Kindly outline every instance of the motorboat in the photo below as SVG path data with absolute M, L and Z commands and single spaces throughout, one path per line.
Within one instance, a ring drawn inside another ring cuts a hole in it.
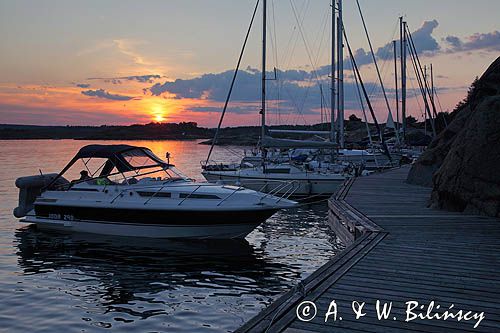
M 15 216 L 28 223 L 35 223 L 38 227 L 68 231 L 124 236 L 163 238 L 243 238 L 255 228 L 279 210 L 295 206 L 296 202 L 287 199 L 287 195 L 275 196 L 240 187 L 196 182 L 185 176 L 170 163 L 161 159 L 147 148 L 128 145 L 88 145 L 81 148 L 59 174 L 44 174 L 18 178 L 15 185 L 20 189 L 19 206 L 14 211 Z M 65 178 L 79 163 L 82 168 L 79 179 L 70 181 Z

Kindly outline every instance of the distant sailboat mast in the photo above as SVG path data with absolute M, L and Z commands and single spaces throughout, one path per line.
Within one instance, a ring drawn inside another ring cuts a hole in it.
M 331 104 L 331 112 L 330 119 L 331 123 L 330 130 L 330 142 L 337 142 L 335 127 L 335 45 L 336 17 L 335 0 L 332 0 L 331 5 L 331 80 L 330 84 Z
M 262 75 L 261 92 L 261 141 L 262 157 L 263 167 L 265 160 L 264 145 L 263 145 L 266 132 L 265 128 L 266 124 L 266 39 L 267 31 L 266 33 L 267 10 L 267 0 L 263 0 L 262 25 L 262 70 L 261 77 Z
M 396 114 L 396 130 L 399 134 L 400 127 L 399 108 L 399 98 L 398 79 L 397 58 L 397 42 L 395 39 L 393 42 L 394 62 L 394 68 L 395 88 L 395 94 Z
M 405 143 L 406 137 L 406 129 L 407 125 L 406 118 L 406 73 L 407 75 L 406 64 L 407 53 L 406 46 L 406 38 L 405 27 L 406 23 L 401 15 L 400 20 L 400 46 L 401 78 L 401 107 L 402 129 L 403 129 L 402 138 L 403 143 Z
M 356 2 L 361 19 L 369 47 L 372 58 L 376 71 L 379 82 L 384 98 L 388 112 L 388 118 L 389 118 L 393 119 L 389 101 L 386 92 L 380 71 L 374 51 L 368 31 L 361 8 L 359 2 L 359 0 L 356 0 Z M 396 130 L 396 139 L 399 144 L 399 135 Z
M 342 0 L 337 0 L 338 19 L 337 20 L 337 70 L 338 74 L 337 87 L 337 105 L 338 109 L 337 118 L 339 142 L 341 148 L 345 148 L 344 125 L 344 89 L 343 48 L 343 19 L 342 4 Z

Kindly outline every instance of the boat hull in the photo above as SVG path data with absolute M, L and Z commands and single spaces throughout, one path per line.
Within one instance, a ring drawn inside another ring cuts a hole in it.
M 35 215 L 26 217 L 22 222 L 34 223 L 42 229 L 50 229 L 67 232 L 76 232 L 123 236 L 157 238 L 204 238 L 227 239 L 243 238 L 260 224 L 273 215 L 278 209 L 269 209 L 242 211 L 219 210 L 215 211 L 171 210 L 149 210 L 79 207 L 69 206 L 38 205 L 35 209 Z
M 323 178 L 314 179 L 314 178 L 305 179 L 291 178 L 263 178 L 251 177 L 240 175 L 233 175 L 222 172 L 204 172 L 203 175 L 208 182 L 219 183 L 230 185 L 236 184 L 243 187 L 257 191 L 267 193 L 271 193 L 278 196 L 283 195 L 290 195 L 290 198 L 301 198 L 313 196 L 331 196 L 336 190 L 345 180 L 344 178 L 335 179 Z

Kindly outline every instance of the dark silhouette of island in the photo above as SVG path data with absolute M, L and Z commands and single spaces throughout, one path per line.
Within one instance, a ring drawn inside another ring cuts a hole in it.
M 180 123 L 160 123 L 138 124 L 126 126 L 112 126 L 108 125 L 96 126 L 47 126 L 0 124 L 0 140 L 45 139 L 108 140 L 192 140 L 203 139 L 202 144 L 211 144 L 216 129 L 200 127 L 196 122 L 182 122 Z M 257 126 L 222 127 L 216 145 L 257 145 L 261 131 L 261 128 Z M 346 135 L 346 141 L 350 146 L 362 147 L 367 145 L 369 141 L 365 123 L 352 114 L 345 123 Z M 409 124 L 408 137 L 413 145 L 425 146 L 430 142 L 430 138 L 424 131 L 425 123 L 418 123 L 414 117 L 408 117 L 407 123 Z M 270 126 L 271 129 L 329 131 L 330 124 L 326 123 L 311 125 L 290 125 Z M 299 139 L 311 139 L 311 134 L 272 134 L 276 137 Z M 373 124 L 369 124 L 373 137 L 376 138 L 376 129 Z M 395 134 L 388 131 L 385 135 L 389 137 Z M 446 113 L 440 116 L 448 116 Z M 426 128 L 430 128 L 429 123 Z
M 0 139 L 70 139 L 93 140 L 160 140 L 183 139 L 199 139 L 212 137 L 213 131 L 209 129 L 198 127 L 197 123 L 193 122 L 182 122 L 180 123 L 151 123 L 143 125 L 137 124 L 126 126 L 111 126 L 107 125 L 97 126 L 48 126 L 26 125 L 12 125 L 4 124 L 0 125 Z

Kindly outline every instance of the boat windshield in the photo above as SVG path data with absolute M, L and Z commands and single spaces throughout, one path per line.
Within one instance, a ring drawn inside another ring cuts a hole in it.
M 127 184 L 133 184 L 144 178 L 159 180 L 189 179 L 171 165 L 164 161 L 157 156 L 148 148 L 125 145 L 90 145 L 82 148 L 60 173 L 56 179 L 63 176 L 71 180 L 70 185 L 83 183 L 94 185 Z

